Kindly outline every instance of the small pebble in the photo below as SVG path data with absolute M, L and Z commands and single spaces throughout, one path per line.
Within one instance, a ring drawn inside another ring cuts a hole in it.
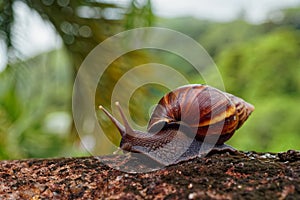
M 116 181 L 120 181 L 121 180 L 123 176 L 117 176 L 116 179 Z
M 244 167 L 244 163 L 242 162 L 239 163 L 235 166 L 240 167 Z
M 260 158 L 265 158 L 263 159 L 270 158 L 276 158 L 276 155 L 273 155 L 269 153 L 265 153 L 265 154 L 260 156 Z
M 196 193 L 191 193 L 188 195 L 188 199 L 195 199 L 196 197 Z

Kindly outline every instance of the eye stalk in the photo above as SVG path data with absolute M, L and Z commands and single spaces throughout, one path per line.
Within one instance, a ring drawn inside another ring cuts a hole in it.
M 127 119 L 126 118 L 124 113 L 119 103 L 120 102 L 115 102 L 115 106 L 116 105 L 118 109 L 124 124 L 123 126 L 115 117 L 111 115 L 109 111 L 108 111 L 101 105 L 100 104 L 99 109 L 103 111 L 109 118 L 118 129 L 122 137 L 125 137 L 127 133 L 128 134 L 134 134 L 134 131 L 129 124 Z

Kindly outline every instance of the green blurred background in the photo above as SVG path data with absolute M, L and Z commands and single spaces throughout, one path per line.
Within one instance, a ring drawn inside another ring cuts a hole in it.
M 74 79 L 82 61 L 95 46 L 108 37 L 125 30 L 137 27 L 156 26 L 170 28 L 188 35 L 200 43 L 214 59 L 221 73 L 227 91 L 243 98 L 255 105 L 256 110 L 245 124 L 228 143 L 241 150 L 247 150 L 276 152 L 300 148 L 300 6 L 274 10 L 261 22 L 251 22 L 245 17 L 243 9 L 233 20 L 222 21 L 185 16 L 175 17 L 159 17 L 154 11 L 155 3 L 148 0 L 134 0 L 121 4 L 115 1 L 59 0 L 32 1 L 28 0 L 5 0 L 0 2 L 0 147 L 0 159 L 14 159 L 89 155 L 88 151 L 82 146 L 72 119 L 72 90 Z M 123 74 L 133 67 L 145 63 L 156 62 L 168 65 L 188 76 L 191 83 L 204 83 L 201 77 L 196 76 L 192 67 L 184 60 L 170 53 L 152 50 L 141 50 L 128 53 L 115 61 L 106 71 L 101 80 L 101 91 L 95 95 L 96 103 L 109 107 L 111 95 L 114 85 Z M 146 85 L 135 92 L 130 103 L 130 115 L 137 124 L 145 125 L 149 117 L 149 106 L 157 102 L 162 95 L 167 92 L 166 88 L 155 85 Z M 112 142 L 117 144 L 120 139 L 114 127 L 106 120 L 99 120 Z M 29 43 L 33 27 L 40 27 L 36 32 L 50 36 L 47 44 L 39 43 L 39 35 L 35 36 L 36 43 Z

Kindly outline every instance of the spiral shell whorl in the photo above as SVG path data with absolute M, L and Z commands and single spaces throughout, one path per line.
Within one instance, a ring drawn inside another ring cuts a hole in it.
M 222 144 L 232 136 L 236 129 L 238 129 L 245 121 L 254 109 L 252 105 L 239 98 L 209 86 L 197 84 L 198 85 L 189 85 L 178 88 L 167 94 L 159 101 L 158 105 L 154 110 L 148 125 L 148 131 L 151 132 L 159 131 L 163 127 L 176 123 L 196 129 L 195 133 L 196 133 L 195 137 L 202 141 L 203 141 L 206 136 L 210 137 L 214 137 L 219 135 L 219 139 L 217 140 L 217 144 Z

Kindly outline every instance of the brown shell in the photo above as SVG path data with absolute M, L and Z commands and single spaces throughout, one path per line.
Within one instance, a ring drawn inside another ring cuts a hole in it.
M 217 144 L 222 144 L 232 136 L 236 129 L 238 129 L 245 121 L 254 109 L 252 105 L 237 97 L 228 93 L 223 92 L 215 88 L 205 85 L 196 84 L 194 85 L 187 85 L 176 89 L 167 94 L 159 101 L 158 105 L 154 110 L 149 122 L 148 127 L 148 132 L 156 132 L 162 128 L 175 123 L 182 124 L 183 126 L 187 126 L 195 130 L 195 137 L 200 140 L 203 141 L 206 136 L 213 138 L 220 136 L 217 140 Z M 205 141 L 210 141 L 206 137 Z

